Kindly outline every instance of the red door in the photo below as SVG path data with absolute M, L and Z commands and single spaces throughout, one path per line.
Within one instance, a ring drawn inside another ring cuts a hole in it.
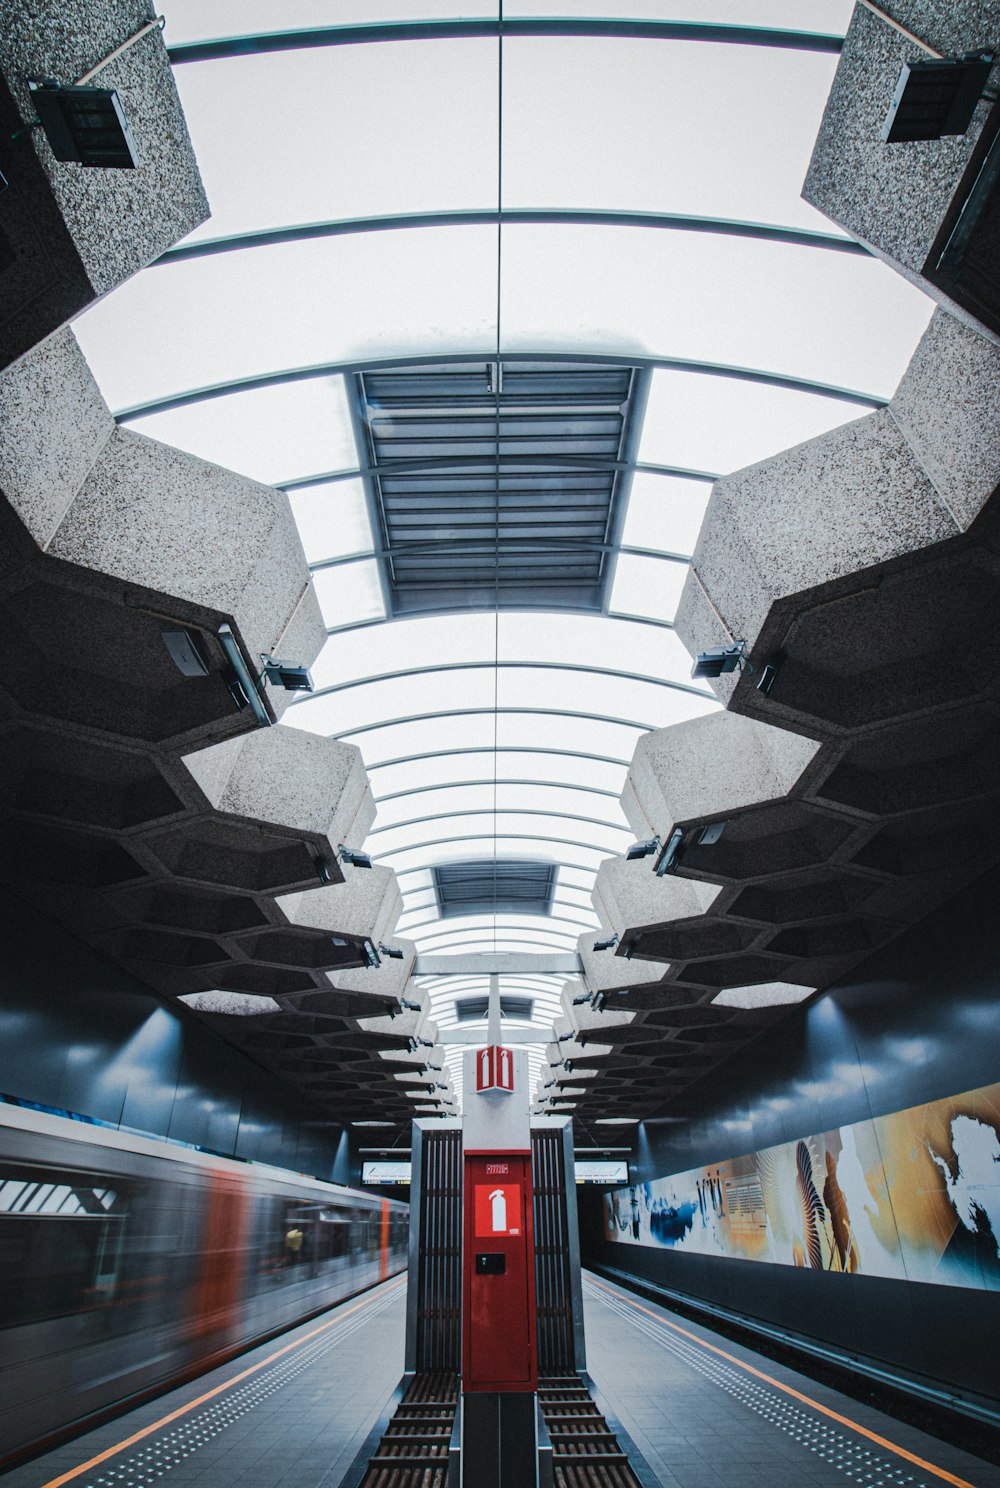
M 498 1153 L 465 1158 L 464 1243 L 463 1390 L 468 1391 L 531 1391 L 537 1389 L 537 1362 L 531 1176 L 531 1157 Z

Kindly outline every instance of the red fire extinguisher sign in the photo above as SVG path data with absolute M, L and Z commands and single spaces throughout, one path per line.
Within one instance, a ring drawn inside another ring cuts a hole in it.
M 517 1236 L 521 1235 L 521 1189 L 520 1184 L 500 1181 L 495 1183 L 476 1183 L 475 1188 L 475 1237 L 479 1239 L 502 1235 Z
M 476 1088 L 478 1092 L 495 1090 L 510 1093 L 514 1091 L 514 1062 L 511 1049 L 501 1046 L 488 1046 L 478 1051 L 476 1066 Z

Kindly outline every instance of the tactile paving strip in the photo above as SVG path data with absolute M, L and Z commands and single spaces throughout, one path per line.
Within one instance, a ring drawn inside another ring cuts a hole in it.
M 144 1488 L 155 1483 L 276 1392 L 284 1387 L 397 1300 L 393 1291 L 351 1316 L 299 1352 L 286 1356 L 252 1380 L 206 1404 L 177 1425 L 147 1440 L 141 1449 L 104 1467 L 100 1474 L 81 1479 L 82 1488 Z
M 771 1389 L 668 1331 L 666 1327 L 634 1309 L 626 1302 L 584 1280 L 585 1294 L 603 1304 L 680 1360 L 694 1369 L 847 1477 L 870 1488 L 932 1488 L 925 1478 L 907 1471 L 905 1465 L 865 1445 Z

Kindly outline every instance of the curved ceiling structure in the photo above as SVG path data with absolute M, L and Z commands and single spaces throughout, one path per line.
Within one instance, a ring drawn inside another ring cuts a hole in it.
M 335 27 L 322 0 L 164 0 L 175 74 L 214 218 L 77 322 L 76 331 L 107 399 L 135 429 L 288 491 L 330 634 L 313 672 L 317 692 L 288 710 L 285 723 L 359 744 L 379 807 L 368 850 L 398 872 L 405 905 L 398 929 L 425 951 L 570 951 L 597 922 L 589 898 L 597 864 L 631 840 L 617 800 L 639 735 L 716 708 L 671 625 L 713 478 L 838 426 L 890 397 L 931 312 L 925 297 L 845 237 L 798 196 L 851 7 L 842 0 L 705 0 L 694 6 L 635 0 L 626 16 L 599 17 L 591 4 L 471 3 L 339 3 Z M 559 1004 L 557 978 L 504 978 L 510 1017 L 537 1028 L 540 1052 Z M 440 976 L 428 982 L 437 1023 L 445 1029 L 474 1018 L 483 980 Z

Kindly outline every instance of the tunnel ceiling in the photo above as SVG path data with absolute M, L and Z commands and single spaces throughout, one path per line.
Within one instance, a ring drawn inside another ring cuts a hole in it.
M 75 332 L 118 418 L 141 432 L 288 491 L 330 635 L 313 671 L 317 692 L 288 710 L 285 724 L 358 744 L 379 806 L 367 849 L 398 873 L 405 903 L 398 930 L 426 951 L 569 951 L 597 921 L 589 900 L 597 864 L 632 840 L 617 801 L 639 735 L 717 709 L 671 625 L 713 478 L 841 425 L 887 401 L 929 320 L 930 302 L 799 198 L 851 6 L 842 0 L 715 0 L 622 7 L 517 3 L 445 5 L 339 4 L 305 0 L 165 0 L 166 37 L 213 218 L 76 322 Z M 557 978 L 504 977 L 502 990 L 540 1032 L 535 1071 L 559 1001 Z M 461 914 L 441 900 L 442 874 L 497 863 L 495 903 Z M 432 1015 L 446 1029 L 484 988 L 481 977 L 431 980 Z M 507 891 L 524 863 L 545 867 L 547 909 L 520 912 Z

